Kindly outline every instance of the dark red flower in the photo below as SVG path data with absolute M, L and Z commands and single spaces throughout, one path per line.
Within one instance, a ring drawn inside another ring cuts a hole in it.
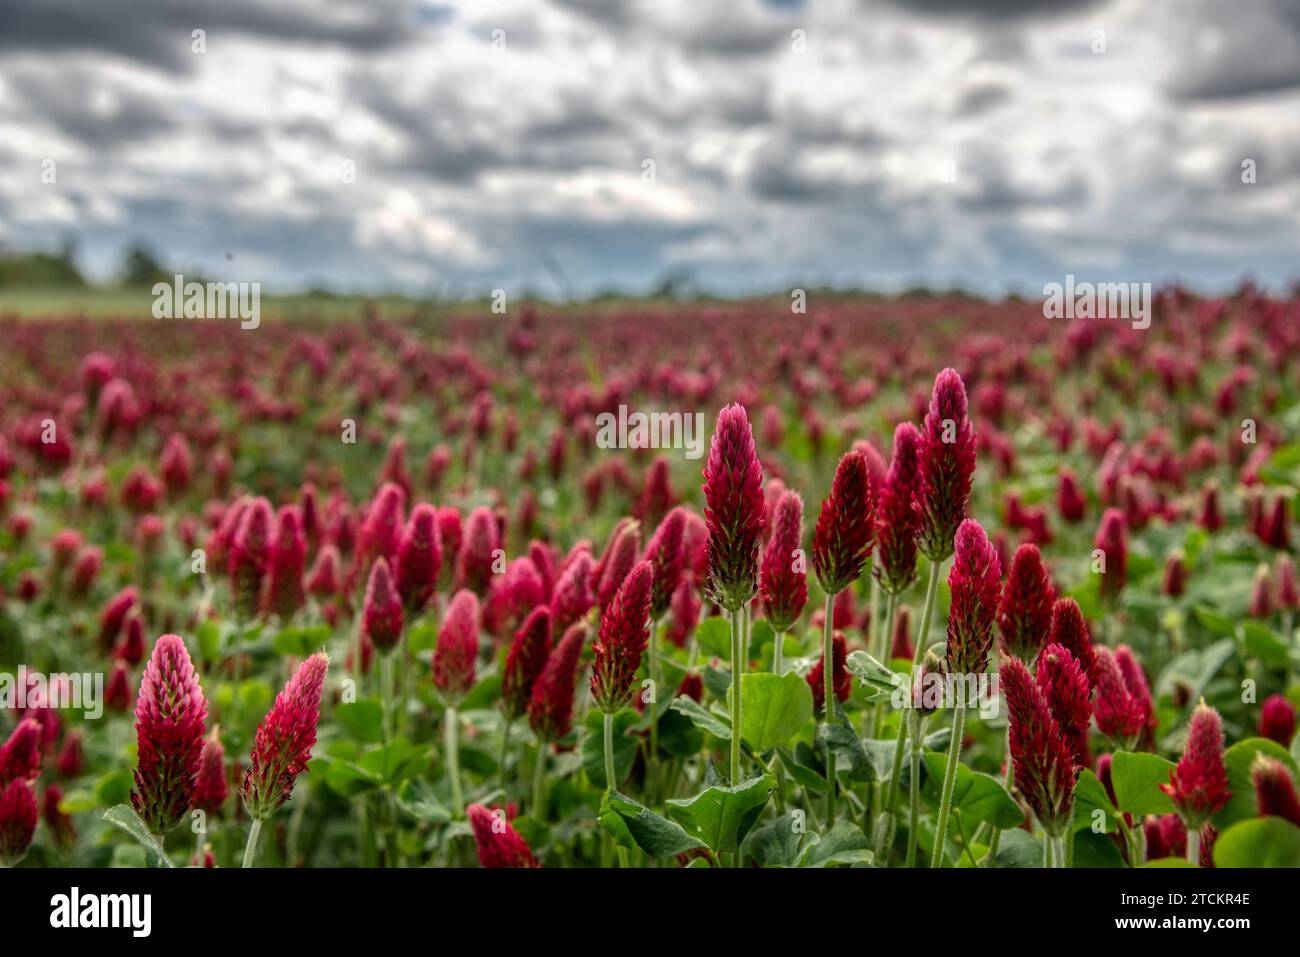
M 1072 598 L 1059 598 L 1053 603 L 1047 641 L 1048 644 L 1060 644 L 1069 650 L 1073 658 L 1081 664 L 1091 683 L 1095 685 L 1094 673 L 1096 658 L 1087 624 L 1076 600 Z
M 1052 712 L 1048 701 L 1026 666 L 1019 659 L 1011 658 L 1003 662 L 1000 674 L 1001 690 L 1008 707 L 1010 749 L 1016 786 L 1049 835 L 1060 836 L 1070 822 L 1075 784 L 1075 764 L 1073 752 Z
M 1063 519 L 1067 522 L 1073 524 L 1082 520 L 1086 510 L 1086 501 L 1079 487 L 1077 479 L 1073 472 L 1067 468 L 1062 468 L 1060 473 L 1058 493 L 1058 509 Z
M 29 717 L 21 720 L 0 749 L 0 786 L 6 785 L 11 781 L 21 779 L 26 780 L 36 777 L 40 771 L 42 728 L 40 722 L 34 718 Z
M 811 556 L 813 566 L 823 590 L 828 594 L 837 595 L 858 578 L 866 561 L 871 555 L 874 533 L 874 493 L 865 457 L 860 451 L 850 451 L 843 456 L 837 468 L 830 493 L 823 502 L 814 532 Z
M 1103 564 L 1101 571 L 1100 595 L 1104 603 L 1114 604 L 1125 585 L 1127 577 L 1127 524 L 1123 511 L 1116 508 L 1108 508 L 1104 513 L 1094 541 L 1094 549 L 1102 551 Z
M 141 681 L 135 709 L 138 755 L 131 798 L 135 810 L 153 834 L 162 835 L 176 825 L 191 806 L 202 747 L 208 706 L 183 639 L 168 633 L 157 640 Z
M 52 783 L 46 786 L 42 801 L 42 817 L 49 832 L 60 847 L 67 850 L 76 843 L 76 831 L 72 817 L 61 810 L 59 805 L 64 796 L 62 788 L 58 784 Z
M 1218 487 L 1216 483 L 1211 482 L 1206 485 L 1203 492 L 1203 498 L 1201 511 L 1198 522 L 1201 527 L 1212 532 L 1222 529 L 1225 523 L 1219 503 Z
M 894 630 L 891 639 L 891 646 L 890 655 L 891 659 L 901 659 L 912 660 L 915 653 L 915 649 L 910 637 L 910 608 L 906 606 L 900 606 L 895 613 Z
M 683 546 L 686 517 L 685 509 L 678 507 L 669 512 L 652 535 L 645 550 L 644 560 L 650 562 L 654 573 L 651 607 L 651 617 L 657 621 L 668 609 L 674 592 L 682 577 L 685 556 Z
M 479 860 L 484 868 L 534 868 L 540 866 L 527 844 L 513 828 L 502 810 L 491 811 L 481 804 L 468 805 L 467 813 L 474 834 Z
M 808 598 L 804 555 L 802 549 L 803 519 L 802 515 L 803 505 L 801 497 L 795 491 L 785 491 L 775 507 L 770 536 L 763 553 L 760 573 L 759 594 L 765 617 L 778 634 L 788 631 L 800 618 Z
M 642 561 L 633 569 L 612 601 L 602 613 L 598 637 L 593 648 L 595 657 L 590 686 L 597 707 L 606 712 L 617 711 L 629 702 L 632 691 L 632 684 L 647 643 L 653 573 L 650 563 Z
M 1089 682 L 1081 666 L 1064 646 L 1052 644 L 1043 648 L 1037 659 L 1036 680 L 1063 735 L 1073 754 L 1075 767 L 1086 766 L 1088 738 L 1092 715 Z
M 1189 724 L 1183 756 L 1171 773 L 1169 783 L 1160 787 L 1168 795 L 1190 831 L 1198 831 L 1203 823 L 1226 803 L 1230 795 L 1224 760 L 1224 740 L 1221 720 L 1216 710 L 1202 702 L 1195 710 Z
M 1168 814 L 1161 816 L 1149 816 L 1143 820 L 1143 829 L 1147 851 L 1146 857 L 1148 861 L 1172 857 L 1181 858 L 1186 855 L 1187 827 L 1177 814 Z
M 304 589 L 303 585 L 306 557 L 306 541 L 301 526 L 301 516 L 297 506 L 285 505 L 278 512 L 267 564 L 267 585 L 264 605 L 266 610 L 279 616 L 282 622 L 287 622 L 304 605 Z
M 1255 758 L 1251 768 L 1251 774 L 1259 816 L 1280 816 L 1300 828 L 1300 803 L 1291 774 L 1283 762 L 1260 753 Z
M 1033 660 L 1047 640 L 1052 618 L 1055 593 L 1037 546 L 1026 543 L 1019 547 L 1012 558 L 997 617 L 1000 636 L 999 652 L 1004 656 L 1013 655 L 1027 662 Z
M 238 527 L 229 545 L 227 561 L 231 590 L 237 616 L 242 620 L 248 620 L 255 616 L 260 607 L 264 581 L 267 568 L 273 519 L 270 503 L 264 498 L 260 497 L 253 500 L 243 509 Z
M 765 529 L 766 513 L 762 488 L 763 472 L 756 453 L 752 431 L 744 407 L 733 403 L 720 411 L 703 474 L 706 506 L 708 573 L 705 588 L 709 598 L 730 611 L 737 611 L 753 598 L 757 589 L 759 549 Z
M 394 568 L 399 592 L 407 612 L 415 615 L 427 606 L 437 587 L 442 561 L 442 548 L 438 533 L 437 511 L 428 503 L 419 503 L 413 509 L 400 541 Z
M 525 712 L 528 706 L 536 680 L 544 668 L 552 646 L 551 616 L 547 607 L 536 607 L 516 633 L 507 654 L 502 674 L 502 708 L 511 720 Z
M 1165 595 L 1174 598 L 1180 597 L 1185 589 L 1187 572 L 1181 551 L 1175 551 L 1168 556 L 1166 560 L 1162 590 Z
M 457 702 L 474 684 L 478 642 L 479 603 L 475 593 L 464 588 L 453 596 L 438 635 L 432 665 L 434 686 L 451 702 Z
M 877 527 L 876 559 L 872 573 L 888 594 L 899 594 L 911 585 L 915 572 L 920 524 L 920 513 L 916 498 L 919 481 L 919 455 L 920 433 L 909 421 L 898 425 L 895 431 L 892 458 L 880 490 L 876 517 Z
M 317 652 L 304 661 L 278 695 L 272 707 L 257 729 L 248 767 L 240 793 L 245 810 L 254 820 L 267 820 L 290 797 L 297 777 L 306 769 L 316 738 L 322 692 L 329 662 L 326 653 Z
M 202 810 L 208 815 L 219 816 L 228 795 L 228 780 L 224 759 L 225 753 L 219 737 L 219 730 L 214 727 L 211 733 L 203 742 L 196 779 L 193 801 L 194 808 Z
M 133 695 L 130 678 L 129 668 L 125 662 L 119 660 L 114 662 L 105 691 L 105 704 L 110 711 L 124 712 L 129 708 Z
M 105 606 L 101 614 L 98 644 L 102 650 L 107 651 L 112 648 L 117 639 L 127 615 L 137 600 L 138 592 L 135 586 L 127 586 L 117 593 Z
M 588 549 L 578 553 L 560 573 L 554 589 L 551 601 L 552 618 L 554 627 L 563 630 L 581 619 L 595 604 L 592 582 L 595 562 Z
M 684 648 L 698 624 L 703 605 L 696 592 L 694 577 L 691 573 L 684 574 L 675 591 L 670 605 L 671 619 L 667 634 L 670 641 L 678 648 Z
M 1103 647 L 1096 651 L 1094 668 L 1091 676 L 1096 692 L 1094 712 L 1098 729 L 1119 749 L 1134 748 L 1145 733 L 1149 716 L 1144 703 L 1129 690 L 1114 654 L 1110 649 Z
M 160 459 L 160 472 L 169 493 L 174 497 L 185 491 L 190 483 L 192 458 L 188 444 L 181 433 L 173 433 L 168 438 L 163 448 Z
M 77 777 L 83 772 L 85 765 L 85 755 L 82 735 L 75 731 L 69 731 L 65 736 L 63 743 L 56 759 L 56 766 L 60 776 L 69 779 Z
M 361 631 L 364 636 L 370 639 L 381 654 L 388 654 L 399 644 L 404 626 L 404 617 L 401 600 L 395 585 L 386 559 L 380 555 L 371 567 L 362 610 Z
M 617 524 L 600 565 L 600 574 L 596 589 L 597 603 L 602 609 L 608 605 L 618 591 L 630 570 L 641 558 L 640 524 L 635 521 L 624 521 Z
M 380 557 L 385 558 L 391 566 L 396 559 L 404 525 L 407 494 L 403 487 L 397 483 L 389 481 L 382 485 L 366 512 L 361 534 L 359 551 L 363 562 L 361 568 Z
M 484 507 L 478 507 L 471 512 L 457 559 L 455 582 L 457 588 L 468 588 L 481 598 L 487 593 L 499 547 L 498 527 L 495 518 L 490 510 Z
M 1271 739 L 1284 747 L 1289 747 L 1295 732 L 1297 720 L 1296 710 L 1283 694 L 1272 694 L 1262 703 L 1258 722 L 1258 732 L 1260 736 Z
M 918 476 L 916 499 L 920 513 L 919 545 L 921 552 L 934 561 L 942 561 L 954 553 L 954 535 L 965 516 L 976 462 L 977 444 L 974 430 L 967 417 L 967 398 L 964 383 L 956 371 L 950 368 L 940 372 L 935 381 L 929 406 L 920 434 L 918 449 Z
M 1114 650 L 1115 660 L 1128 690 L 1138 704 L 1144 718 L 1144 732 L 1139 743 L 1143 748 L 1151 747 L 1158 721 L 1155 711 L 1155 705 L 1145 673 L 1128 645 L 1120 645 Z
M 325 544 L 318 552 L 306 584 L 308 592 L 320 599 L 330 598 L 338 594 L 342 587 L 342 561 L 337 547 L 332 544 Z
M 946 664 L 950 675 L 982 674 L 986 669 L 989 652 L 991 648 L 993 627 L 999 604 L 1001 585 L 1001 571 L 997 554 L 981 526 L 975 520 L 967 519 L 962 521 L 955 535 L 955 558 L 949 577 L 951 600 L 947 630 Z
M 571 727 L 576 679 L 587 631 L 584 623 L 571 626 L 550 654 L 532 689 L 528 705 L 529 722 L 534 733 L 541 741 L 556 741 L 566 736 Z
M 14 779 L 0 790 L 0 862 L 7 866 L 14 866 L 23 858 L 33 839 L 38 819 L 38 813 L 35 795 L 31 784 L 26 779 Z
M 835 696 L 842 702 L 848 700 L 852 690 L 852 679 L 846 668 L 847 648 L 844 635 L 836 631 L 833 635 L 832 652 L 832 664 L 833 670 L 832 679 Z M 822 714 L 825 703 L 825 658 L 824 653 L 805 677 L 812 690 L 815 714 Z

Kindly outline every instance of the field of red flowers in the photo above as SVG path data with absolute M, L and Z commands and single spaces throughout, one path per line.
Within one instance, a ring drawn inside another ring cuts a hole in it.
M 1149 329 L 1103 320 L 1044 319 L 1042 303 L 938 297 L 832 300 L 798 315 L 778 303 L 513 309 L 510 315 L 239 324 L 214 321 L 0 320 L 0 863 L 30 867 L 983 867 L 1300 866 L 1298 582 L 1290 526 L 1300 504 L 1300 298 L 1277 299 L 1248 285 L 1221 300 L 1162 290 Z

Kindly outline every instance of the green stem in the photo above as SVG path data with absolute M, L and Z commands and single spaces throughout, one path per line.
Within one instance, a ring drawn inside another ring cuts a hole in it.
M 824 693 L 823 714 L 826 725 L 830 726 L 832 721 L 834 692 L 833 643 L 833 613 L 834 595 L 827 593 L 825 601 L 823 636 L 823 663 Z M 828 736 L 826 746 L 826 754 L 828 789 L 827 800 L 827 828 L 833 827 L 835 819 L 836 775 L 836 759 Z
M 1014 775 L 1010 750 L 1010 724 L 1008 723 L 1006 739 L 1005 757 L 1004 786 L 1008 792 L 1011 792 Z M 982 862 L 986 866 L 990 866 L 995 862 L 1003 830 L 994 826 L 989 846 Z M 1072 840 L 1067 847 L 1072 847 Z
M 931 560 L 925 599 L 916 638 L 916 648 L 913 661 L 912 676 L 915 683 L 927 645 L 930 623 L 936 599 L 941 561 Z M 886 802 L 886 811 L 892 815 L 896 815 L 899 787 L 899 783 L 896 777 L 890 784 L 889 798 Z M 908 733 L 908 720 L 901 720 L 899 724 L 897 748 L 901 749 Z M 914 774 L 909 785 L 911 791 L 915 792 L 919 786 L 918 777 Z M 913 794 L 913 803 L 917 800 Z
M 1054 839 L 1049 835 L 1044 835 L 1044 860 L 1043 867 L 1049 869 L 1055 867 L 1055 859 L 1054 850 L 1055 852 Z
M 604 769 L 606 782 L 606 792 L 612 792 L 615 788 L 615 769 L 613 745 L 613 722 L 614 716 L 612 712 L 606 711 L 603 716 Z M 628 857 L 627 850 L 621 845 L 615 844 L 620 868 L 628 868 Z
M 504 725 L 498 751 L 497 770 L 497 784 L 504 789 L 506 781 L 506 776 L 505 772 L 510 733 L 513 722 L 513 717 L 505 716 Z
M 544 819 L 543 797 L 544 785 L 544 773 L 547 761 L 546 748 L 546 742 L 539 740 L 537 744 L 537 751 L 534 771 L 531 810 L 533 817 L 540 821 Z
M 651 719 L 649 741 L 649 750 L 647 756 L 647 779 L 652 781 L 656 777 L 658 746 L 658 701 L 660 696 L 658 658 L 658 619 L 651 619 L 648 646 L 649 657 L 648 661 L 649 673 L 652 683 L 654 700 L 649 705 Z
M 390 652 L 381 657 L 381 680 L 382 684 L 381 701 L 382 731 L 385 744 L 390 743 L 393 735 L 393 702 L 395 697 L 393 679 L 393 656 Z
M 1195 831 L 1189 828 L 1187 830 L 1187 850 L 1186 854 L 1188 862 L 1194 867 L 1200 868 L 1200 835 L 1199 830 Z
M 920 793 L 918 787 L 912 786 L 909 790 L 909 807 L 910 815 L 906 866 L 910 868 L 915 867 L 918 854 L 920 826 Z M 910 770 L 913 785 L 919 781 L 925 718 L 918 712 L 913 712 L 910 717 L 911 727 Z
M 262 822 L 259 818 L 254 818 L 251 823 L 250 829 L 243 857 L 242 868 L 251 868 L 253 865 L 262 827 Z
M 938 868 L 942 866 L 947 829 L 957 769 L 959 762 L 967 708 L 963 705 L 957 704 L 954 709 L 953 726 L 936 827 L 931 867 Z
M 731 709 L 732 731 L 730 742 L 730 779 L 733 787 L 739 785 L 741 778 L 741 744 L 742 706 L 741 679 L 743 675 L 743 620 L 744 612 L 743 606 L 731 613 L 731 655 L 732 661 L 731 688 L 732 694 Z
M 782 674 L 784 665 L 783 653 L 784 631 L 777 631 L 774 639 L 773 662 L 773 673 L 779 676 Z
M 445 749 L 453 806 L 453 814 L 458 818 L 466 812 L 461 789 L 459 763 L 458 728 L 458 714 L 455 706 L 450 706 L 445 709 L 444 720 Z

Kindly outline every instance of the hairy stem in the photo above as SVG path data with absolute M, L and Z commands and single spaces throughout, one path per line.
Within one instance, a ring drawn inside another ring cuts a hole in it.
M 833 613 L 834 595 L 826 594 L 823 634 L 824 719 L 829 729 L 832 720 L 834 692 L 833 646 Z M 828 788 L 827 801 L 827 827 L 833 827 L 835 819 L 836 775 L 836 759 L 828 736 L 826 746 L 826 755 Z
M 458 715 L 455 706 L 448 706 L 444 715 L 444 727 L 446 758 L 453 805 L 453 814 L 458 817 L 464 814 L 465 810 L 461 787 L 459 764 L 458 727 Z
M 262 819 L 254 818 L 251 823 L 248 837 L 243 857 L 242 864 L 242 868 L 249 868 L 253 866 L 254 861 L 262 827 Z
M 954 709 L 953 727 L 942 789 L 931 862 L 931 868 L 942 867 L 947 828 L 957 770 L 959 762 L 967 708 L 959 703 Z

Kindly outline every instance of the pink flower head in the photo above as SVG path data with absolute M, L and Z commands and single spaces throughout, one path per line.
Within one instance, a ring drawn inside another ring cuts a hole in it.
M 1271 739 L 1284 747 L 1289 747 L 1294 736 L 1297 722 L 1296 710 L 1283 694 L 1272 694 L 1262 703 L 1258 722 L 1258 732 L 1260 736 Z
M 946 665 L 949 675 L 981 674 L 985 671 L 992 642 L 993 625 L 998 609 L 1001 585 L 1001 570 L 996 551 L 981 526 L 975 520 L 967 519 L 962 521 L 955 534 L 955 559 L 949 577 L 951 600 L 947 631 Z
M 1137 703 L 1144 718 L 1144 731 L 1139 741 L 1141 747 L 1150 747 L 1158 721 L 1155 711 L 1154 702 L 1144 670 L 1132 651 L 1127 645 L 1120 645 L 1114 651 L 1115 661 L 1123 678 L 1126 687 Z
M 382 556 L 391 564 L 396 561 L 405 519 L 406 493 L 401 486 L 393 482 L 384 482 L 367 510 L 361 534 L 361 554 L 364 562 L 371 562 Z
M 160 459 L 160 472 L 167 489 L 172 496 L 176 496 L 184 492 L 189 486 L 192 467 L 192 458 L 188 444 L 181 433 L 173 433 L 168 438 L 163 448 Z
M 135 709 L 138 755 L 131 798 L 135 810 L 153 834 L 162 835 L 176 825 L 191 806 L 203 743 L 207 706 L 198 678 L 183 640 L 173 633 L 158 638 L 142 677 Z
M 668 630 L 668 638 L 677 648 L 684 648 L 697 627 L 703 604 L 697 595 L 693 574 L 687 572 L 682 578 L 673 594 L 672 600 L 670 604 L 671 620 Z
M 1047 644 L 1058 644 L 1064 646 L 1081 666 L 1091 683 L 1095 685 L 1094 671 L 1096 666 L 1096 658 L 1087 624 L 1075 598 L 1059 598 L 1053 603 L 1047 640 Z
M 105 606 L 101 615 L 98 642 L 100 648 L 106 651 L 110 649 L 117 639 L 127 615 L 137 600 L 138 592 L 135 586 L 127 586 L 115 595 Z
M 1002 663 L 1000 675 L 1001 689 L 1008 706 L 1010 751 L 1016 785 L 1048 834 L 1054 836 L 1063 834 L 1070 820 L 1075 786 L 1075 755 L 1051 710 L 1048 699 L 1025 665 L 1018 658 L 1010 658 Z
M 1182 552 L 1178 549 L 1167 556 L 1162 587 L 1162 592 L 1169 597 L 1178 598 L 1184 593 L 1186 585 L 1187 571 Z
M 576 677 L 587 632 L 586 626 L 580 623 L 571 626 L 549 656 L 543 669 L 533 686 L 528 705 L 528 718 L 533 731 L 541 741 L 556 741 L 566 736 L 571 728 Z
M 1094 712 L 1098 729 L 1119 749 L 1134 748 L 1146 733 L 1148 713 L 1143 701 L 1128 688 L 1114 654 L 1108 647 L 1097 648 L 1092 678 L 1096 693 Z
M 455 506 L 444 506 L 437 509 L 438 529 L 444 559 L 441 577 L 445 580 L 442 584 L 449 584 L 454 575 L 463 541 L 463 529 L 460 511 Z
M 242 512 L 238 528 L 229 546 L 227 561 L 231 588 L 237 616 L 244 620 L 251 619 L 259 609 L 264 581 L 268 563 L 273 517 L 270 503 L 264 498 L 260 497 L 251 501 Z
M 602 609 L 608 605 L 618 591 L 627 575 L 640 559 L 641 550 L 640 529 L 639 523 L 634 520 L 619 523 L 616 527 L 601 563 L 599 580 L 596 591 L 597 602 Z
M 803 521 L 803 501 L 797 492 L 787 490 L 781 496 L 775 507 L 771 533 L 763 553 L 760 572 L 759 593 L 765 617 L 777 633 L 788 631 L 800 617 L 807 602 L 807 579 L 802 549 Z
M 910 586 L 915 575 L 920 516 L 916 496 L 919 480 L 919 459 L 920 432 L 909 421 L 898 425 L 895 431 L 892 458 L 880 490 L 877 512 L 877 544 L 873 575 L 888 594 L 897 595 Z
M 483 506 L 473 509 L 469 517 L 457 561 L 456 572 L 456 588 L 468 588 L 480 597 L 487 593 L 493 571 L 494 553 L 499 547 L 498 528 L 495 518 L 490 510 Z
M 1103 514 L 1102 520 L 1094 541 L 1094 548 L 1102 552 L 1104 559 L 1100 588 L 1100 594 L 1103 602 L 1113 605 L 1124 587 L 1127 576 L 1127 523 L 1123 512 L 1116 508 L 1108 508 Z
M 1087 744 L 1092 715 L 1089 681 L 1081 666 L 1064 646 L 1052 644 L 1043 648 L 1037 659 L 1036 681 L 1074 757 L 1074 765 L 1079 768 L 1087 763 Z
M 0 749 L 0 786 L 6 785 L 11 781 L 19 779 L 27 780 L 36 777 L 40 770 L 42 729 L 40 722 L 34 718 L 29 717 L 21 720 Z
M 860 451 L 851 451 L 843 456 L 836 470 L 830 494 L 823 502 L 814 532 L 811 557 L 813 566 L 823 590 L 832 595 L 840 593 L 859 577 L 872 548 L 874 532 L 874 492 L 865 457 Z
M 1171 772 L 1169 784 L 1161 785 L 1161 789 L 1168 795 L 1190 831 L 1198 831 L 1208 818 L 1222 807 L 1230 796 L 1224 760 L 1224 740 L 1221 718 L 1216 710 L 1202 702 L 1194 710 L 1188 729 L 1187 737 L 1182 758 Z
M 325 653 L 317 652 L 304 661 L 277 697 L 272 707 L 257 729 L 249 766 L 243 781 L 241 796 L 245 810 L 255 820 L 267 820 L 290 797 L 297 776 L 305 770 L 316 740 L 321 700 L 329 659 Z
M 413 614 L 421 611 L 427 606 L 437 587 L 442 561 L 442 548 L 438 532 L 437 511 L 428 503 L 419 503 L 413 509 L 399 544 L 395 568 L 399 591 L 407 611 Z
M 720 410 L 703 474 L 706 505 L 708 575 L 705 588 L 709 598 L 730 611 L 737 611 L 753 598 L 757 589 L 759 550 L 766 523 L 766 513 L 762 488 L 763 474 L 756 452 L 752 430 L 744 408 L 738 404 L 731 404 Z
M 362 610 L 361 631 L 364 636 L 370 639 L 381 654 L 386 654 L 392 651 L 399 643 L 404 625 L 404 617 L 401 599 L 398 593 L 386 559 L 380 556 L 371 567 Z
M 532 561 L 526 557 L 520 557 L 511 562 L 507 567 L 504 575 L 493 577 L 489 590 L 489 595 L 483 609 L 482 622 L 485 631 L 497 636 L 504 636 L 517 626 L 525 615 L 544 603 L 542 580 Z
M 1273 816 L 1283 818 L 1300 828 L 1300 803 L 1291 774 L 1283 762 L 1260 753 L 1255 758 L 1251 768 L 1251 774 L 1259 817 Z
M 1272 615 L 1273 611 L 1271 575 L 1268 566 L 1261 563 L 1257 568 L 1253 582 L 1251 595 L 1248 607 L 1248 613 L 1250 617 L 1258 619 L 1267 619 Z
M 1000 636 L 999 650 L 1003 656 L 1016 656 L 1025 661 L 1033 660 L 1046 641 L 1051 623 L 1055 593 L 1037 546 L 1027 543 L 1019 547 L 1012 558 L 997 617 Z
M 1069 468 L 1062 468 L 1060 472 L 1058 494 L 1058 509 L 1063 519 L 1067 522 L 1073 524 L 1082 520 L 1086 510 L 1086 502 L 1074 473 Z
M 64 796 L 62 788 L 58 784 L 52 783 L 46 786 L 42 801 L 41 814 L 47 829 L 59 846 L 64 849 L 72 847 L 76 841 L 76 830 L 71 816 L 63 812 L 59 806 Z
M 602 613 L 598 637 L 593 648 L 595 659 L 590 686 L 593 699 L 599 709 L 610 714 L 625 706 L 630 699 L 633 681 L 647 643 L 651 594 L 653 586 L 653 572 L 649 563 L 642 561 L 633 569 L 614 598 Z
M 578 553 L 560 574 L 552 594 L 551 605 L 553 624 L 556 629 L 565 630 L 584 616 L 595 604 L 592 583 L 594 560 L 588 550 Z
M 196 779 L 193 801 L 194 808 L 199 809 L 210 815 L 220 815 L 228 794 L 228 777 L 226 772 L 224 748 L 219 737 L 219 728 L 214 727 L 211 733 L 203 742 Z
M 834 632 L 832 642 L 832 679 L 835 696 L 842 702 L 848 700 L 852 690 L 852 679 L 846 668 L 847 648 L 843 634 Z M 823 654 L 805 677 L 812 691 L 815 714 L 821 714 L 825 709 L 825 655 Z
M 656 621 L 667 611 L 673 594 L 681 579 L 684 568 L 683 540 L 686 522 L 686 511 L 679 507 L 669 512 L 659 525 L 647 544 L 644 559 L 650 562 L 654 573 L 651 609 L 652 616 Z
M 977 445 L 974 430 L 967 417 L 967 398 L 964 383 L 956 371 L 949 368 L 940 372 L 935 381 L 929 406 L 920 434 L 916 499 L 920 512 L 920 551 L 933 561 L 941 561 L 953 554 L 955 534 L 966 513 L 976 461 Z
M 467 813 L 473 830 L 480 863 L 485 868 L 534 868 L 540 866 L 526 843 L 511 826 L 504 811 L 489 811 L 484 805 L 475 803 L 468 806 Z
M 542 600 L 548 603 L 551 601 L 557 573 L 553 554 L 549 546 L 542 542 L 534 540 L 529 543 L 528 550 L 528 556 L 541 579 L 542 585 Z
M 318 552 L 307 581 L 307 589 L 312 595 L 322 599 L 332 597 L 340 592 L 342 585 L 342 561 L 337 547 L 332 544 L 325 544 Z
M 35 795 L 31 785 L 26 779 L 14 779 L 0 789 L 0 862 L 7 866 L 14 866 L 23 858 L 33 839 L 38 819 L 38 812 Z
M 1278 554 L 1275 565 L 1278 605 L 1284 609 L 1293 611 L 1300 607 L 1300 583 L 1297 579 L 1296 565 L 1290 556 L 1284 552 Z
M 634 508 L 634 516 L 648 527 L 658 524 L 675 503 L 675 497 L 671 486 L 669 462 L 661 456 L 653 461 L 647 471 L 644 485 Z
M 455 594 L 449 604 L 445 618 L 439 631 L 432 664 L 434 685 L 449 701 L 458 701 L 474 684 L 478 642 L 479 603 L 475 594 L 466 588 Z
M 511 720 L 526 711 L 536 681 L 545 665 L 551 650 L 552 640 L 550 611 L 545 607 L 536 607 L 517 632 L 507 653 L 502 676 L 502 708 Z
M 109 710 L 117 712 L 125 712 L 129 707 L 133 695 L 131 684 L 129 666 L 123 661 L 119 660 L 114 662 L 105 691 L 105 704 Z
M 1219 503 L 1219 490 L 1216 483 L 1211 482 L 1206 485 L 1203 492 L 1202 506 L 1198 522 L 1201 527 L 1212 532 L 1222 529 L 1225 523 Z
M 264 602 L 266 610 L 279 616 L 282 622 L 287 622 L 305 603 L 303 583 L 306 558 L 306 542 L 301 525 L 301 515 L 297 506 L 286 505 L 279 510 L 268 558 L 267 588 Z

